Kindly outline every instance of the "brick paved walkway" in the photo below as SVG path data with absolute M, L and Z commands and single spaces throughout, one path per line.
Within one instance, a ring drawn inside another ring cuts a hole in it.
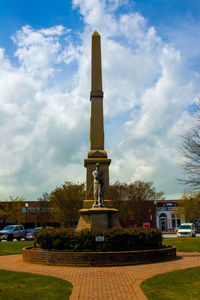
M 97 267 L 93 268 L 73 267 L 58 267 L 32 264 L 24 263 L 21 255 L 0 256 L 0 269 L 7 270 L 35 273 L 53 276 L 64 279 L 72 283 L 73 288 L 70 300 L 129 300 L 127 299 L 136 300 L 140 300 L 147 299 L 140 288 L 141 282 L 157 274 L 165 273 L 173 270 L 189 268 L 190 267 L 200 266 L 200 253 L 179 253 L 177 255 L 183 257 L 174 261 L 159 263 L 147 264 L 134 266 L 112 267 Z

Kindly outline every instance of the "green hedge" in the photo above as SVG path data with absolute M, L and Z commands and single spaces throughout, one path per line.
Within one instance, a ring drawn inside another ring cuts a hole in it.
M 113 228 L 99 232 L 84 230 L 77 232 L 73 231 L 73 229 L 43 229 L 35 233 L 37 243 L 44 249 L 48 249 L 78 251 L 126 251 L 142 249 L 154 249 L 158 248 L 162 246 L 162 234 L 160 230 L 149 228 L 126 229 L 124 228 Z M 96 236 L 104 236 L 104 242 L 96 242 L 95 239 Z

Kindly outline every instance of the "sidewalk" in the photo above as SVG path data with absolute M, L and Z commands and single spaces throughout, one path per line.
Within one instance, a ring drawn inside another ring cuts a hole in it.
M 141 282 L 157 274 L 165 273 L 173 270 L 182 269 L 198 266 L 200 266 L 200 253 L 180 253 L 179 251 L 178 256 L 183 258 L 168 262 L 148 264 L 134 266 L 112 267 L 94 267 L 86 268 L 72 267 L 64 267 L 39 265 L 24 263 L 22 259 L 22 255 L 18 255 L 0 256 L 0 269 L 14 271 L 35 273 L 57 277 L 72 282 L 73 288 L 70 300 L 130 300 L 140 300 L 147 299 L 140 288 Z

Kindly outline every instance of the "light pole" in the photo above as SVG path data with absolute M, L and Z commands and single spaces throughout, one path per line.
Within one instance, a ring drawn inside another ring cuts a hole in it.
M 28 209 L 29 205 L 26 201 L 25 205 L 26 211 L 26 231 L 27 229 L 28 215 Z
M 155 211 L 155 215 L 154 219 L 155 223 L 155 227 L 159 228 L 157 226 L 157 218 L 156 220 L 157 216 L 157 212 L 156 214 L 157 210 L 157 208 L 156 210 L 158 202 L 156 200 L 152 203 L 154 203 Z

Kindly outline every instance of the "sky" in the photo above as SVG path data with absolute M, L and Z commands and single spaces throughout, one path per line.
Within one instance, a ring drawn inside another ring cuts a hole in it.
M 184 187 L 176 180 L 183 176 L 183 158 L 178 150 L 178 145 L 181 135 L 192 127 L 194 120 L 194 106 L 200 95 L 200 0 L 72 0 L 28 0 L 0 0 L 0 177 L 0 200 L 4 201 L 10 197 L 23 197 L 27 200 L 37 200 L 43 193 L 51 191 L 66 181 L 85 182 L 86 171 L 83 164 L 89 150 L 90 88 L 91 34 L 96 30 L 101 34 L 104 108 L 105 149 L 112 160 L 110 167 L 110 182 L 120 181 L 129 183 L 138 180 L 153 182 L 157 191 L 164 191 L 166 199 L 179 199 L 184 191 Z

